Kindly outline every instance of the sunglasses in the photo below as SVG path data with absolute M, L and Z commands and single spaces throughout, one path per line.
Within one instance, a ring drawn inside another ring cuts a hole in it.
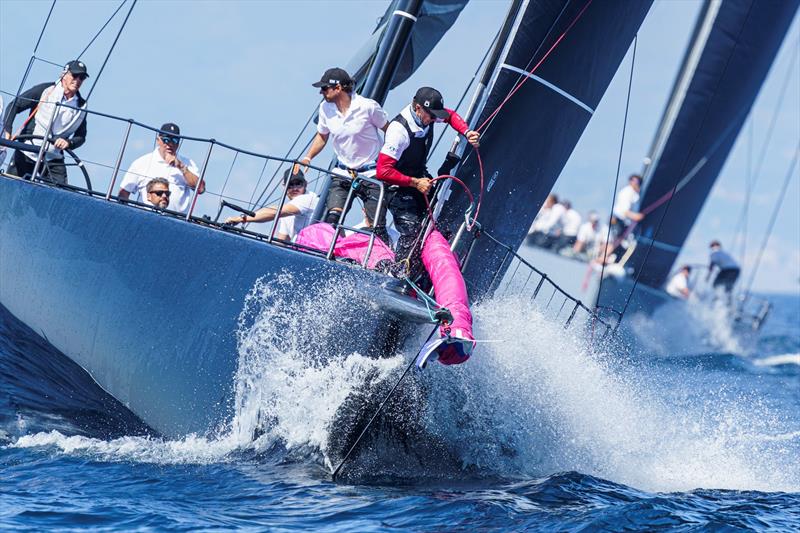
M 288 188 L 290 189 L 297 188 L 303 188 L 306 186 L 305 182 L 292 182 L 288 184 Z
M 163 142 L 167 144 L 179 144 L 180 140 L 180 137 L 166 136 L 163 135 L 159 137 L 162 141 Z
M 167 190 L 159 190 L 157 191 L 151 191 L 147 194 L 153 194 L 159 197 L 161 197 L 165 196 L 169 198 L 171 194 L 171 191 Z
M 331 89 L 333 89 L 337 86 L 322 86 L 320 89 L 321 92 L 326 92 Z

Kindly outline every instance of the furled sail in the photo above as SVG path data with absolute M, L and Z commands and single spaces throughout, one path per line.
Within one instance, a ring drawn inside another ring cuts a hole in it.
M 757 0 L 707 0 L 702 9 L 650 153 L 651 163 L 644 175 L 644 188 L 640 204 L 643 209 L 655 207 L 637 227 L 637 247 L 626 265 L 640 273 L 639 281 L 655 288 L 663 285 L 731 150 L 798 8 L 798 0 L 765 1 Z
M 411 33 L 410 40 L 401 58 L 391 84 L 391 88 L 398 86 L 412 75 L 455 22 L 463 9 L 466 5 L 468 0 L 424 0 L 418 16 Z M 347 71 L 358 81 L 364 80 L 377 51 L 381 36 L 386 28 L 393 14 L 398 8 L 399 0 L 394 0 L 390 4 L 370 38 L 361 48 L 351 60 L 347 67 Z
M 554 184 L 622 60 L 651 5 L 651 1 L 623 0 L 611 2 L 584 0 L 530 0 L 522 4 L 511 21 L 512 29 L 495 66 L 484 106 L 469 121 L 474 128 L 480 126 L 502 105 L 501 109 L 483 129 L 480 149 L 485 173 L 482 204 L 478 220 L 483 228 L 514 249 L 520 245 L 541 205 Z M 464 271 L 471 297 L 478 300 L 492 292 L 492 279 L 501 279 L 495 274 L 504 269 L 505 252 L 484 239 L 478 239 L 472 247 Z M 439 219 L 440 225 L 455 232 L 463 221 L 469 201 L 462 191 L 454 189 Z M 474 191 L 480 190 L 479 166 L 474 153 L 468 153 L 456 175 Z M 474 239 L 471 233 L 460 239 L 458 249 L 463 255 Z M 505 99 L 518 83 L 528 78 L 511 98 Z M 533 74 L 528 73 L 541 61 Z

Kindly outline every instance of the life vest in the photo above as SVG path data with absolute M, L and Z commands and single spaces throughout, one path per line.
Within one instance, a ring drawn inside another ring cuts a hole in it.
M 427 173 L 426 161 L 433 143 L 433 127 L 429 124 L 427 134 L 422 137 L 418 137 L 412 132 L 406 119 L 400 113 L 392 120 L 401 124 L 406 130 L 409 136 L 410 144 L 404 151 L 395 165 L 395 169 L 407 176 L 418 178 L 426 177 Z

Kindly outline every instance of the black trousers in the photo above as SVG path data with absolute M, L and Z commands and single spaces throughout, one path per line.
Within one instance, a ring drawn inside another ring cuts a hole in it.
M 352 186 L 353 179 L 336 176 L 332 177 L 326 202 L 325 221 L 332 224 L 337 223 L 341 214 L 339 210 L 344 210 L 347 197 Z M 359 182 L 358 186 L 353 195 L 354 198 L 358 198 L 364 203 L 366 213 L 370 220 L 374 220 L 375 211 L 377 203 L 377 192 L 374 196 L 375 198 L 373 202 L 371 190 L 374 186 L 364 182 Z M 349 206 L 344 215 L 346 216 L 349 210 Z M 332 213 L 331 210 L 338 210 Z
M 418 246 L 413 252 L 413 257 L 410 257 L 427 212 L 427 204 L 423 194 L 413 187 L 401 187 L 386 190 L 384 202 L 380 213 L 373 218 L 368 210 L 368 215 L 373 222 L 375 234 L 387 243 L 391 243 L 386 230 L 386 211 L 391 212 L 395 226 L 400 236 L 396 245 L 395 254 L 397 260 L 401 261 L 408 258 L 413 264 L 421 252 Z M 375 187 L 370 189 L 371 197 L 370 205 L 374 211 L 377 207 L 379 189 Z
M 40 169 L 40 175 L 42 179 L 51 181 L 62 185 L 67 184 L 67 171 L 64 159 L 45 160 Z M 26 179 L 31 179 L 35 166 L 35 160 L 31 160 L 20 151 L 15 151 L 13 159 L 8 168 L 8 173 Z
M 724 288 L 725 292 L 731 293 L 734 285 L 736 282 L 740 274 L 740 268 L 729 268 L 720 270 L 714 280 L 713 284 L 713 288 L 716 289 L 720 287 Z

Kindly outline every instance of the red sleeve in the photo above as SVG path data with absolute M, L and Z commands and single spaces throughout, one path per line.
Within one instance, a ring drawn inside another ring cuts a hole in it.
M 391 185 L 405 186 L 408 187 L 412 186 L 412 178 L 403 174 L 395 168 L 397 160 L 381 152 L 378 157 L 376 176 L 378 179 Z
M 463 118 L 459 115 L 453 110 L 445 108 L 446 111 L 450 114 L 449 121 L 450 126 L 462 135 L 465 135 L 469 129 L 468 125 Z

